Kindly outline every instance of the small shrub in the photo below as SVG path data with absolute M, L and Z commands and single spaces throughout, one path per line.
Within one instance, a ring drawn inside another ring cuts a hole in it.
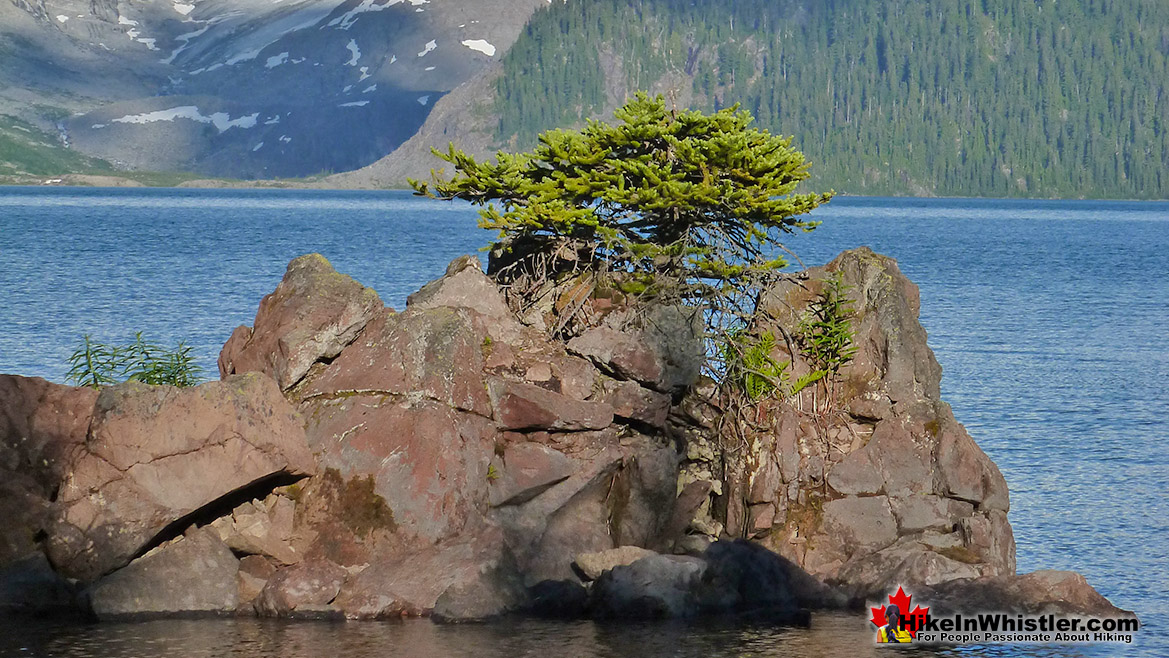
M 853 342 L 854 331 L 850 320 L 854 315 L 851 299 L 847 297 L 847 286 L 843 283 L 841 275 L 838 271 L 826 280 L 823 291 L 817 300 L 813 301 L 796 330 L 796 335 L 802 351 L 819 376 L 814 381 L 823 379 L 828 408 L 832 407 L 836 396 L 837 378 L 841 368 L 851 362 L 857 350 Z
M 94 388 L 114 384 L 120 381 L 139 381 L 147 384 L 186 387 L 197 385 L 201 381 L 202 369 L 195 363 L 191 347 L 180 341 L 172 351 L 146 340 L 142 332 L 138 332 L 133 342 L 122 347 L 93 341 L 88 333 L 83 338 L 83 343 L 69 358 L 70 368 L 66 375 L 66 381 Z

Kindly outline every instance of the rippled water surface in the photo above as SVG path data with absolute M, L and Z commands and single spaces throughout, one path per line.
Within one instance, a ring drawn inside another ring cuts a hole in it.
M 1117 605 L 1137 611 L 1145 625 L 1135 646 L 1004 647 L 914 651 L 923 655 L 1169 655 L 1169 423 L 1169 203 L 840 198 L 815 213 L 824 224 L 812 234 L 792 236 L 789 245 L 810 265 L 826 262 L 842 249 L 864 245 L 892 256 L 921 289 L 922 320 L 944 372 L 942 395 L 1009 481 L 1020 572 L 1051 568 L 1078 570 Z M 0 371 L 63 380 L 68 358 L 84 332 L 104 341 L 124 341 L 140 330 L 163 342 L 188 341 L 211 377 L 219 348 L 237 324 L 251 324 L 260 299 L 275 288 L 289 259 L 315 250 L 400 309 L 409 293 L 439 274 L 454 256 L 477 251 L 491 236 L 474 227 L 474 210 L 389 192 L 96 190 L 0 188 Z M 91 656 L 390 656 L 841 656 L 875 654 L 864 620 L 830 615 L 816 617 L 813 630 L 671 626 L 608 626 L 522 622 L 488 626 L 437 627 L 426 622 L 399 624 L 290 624 L 249 621 L 174 621 L 137 624 L 0 627 L 0 655 Z

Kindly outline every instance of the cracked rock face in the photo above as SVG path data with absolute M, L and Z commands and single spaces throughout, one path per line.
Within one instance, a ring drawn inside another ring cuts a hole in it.
M 996 466 L 966 432 L 940 397 L 941 369 L 926 342 L 926 332 L 918 321 L 918 288 L 900 272 L 894 260 L 863 248 L 845 252 L 824 267 L 809 269 L 802 278 L 784 281 L 763 294 L 762 305 L 775 321 L 768 327 L 778 339 L 772 356 L 778 363 L 789 362 L 792 381 L 813 369 L 799 344 L 800 323 L 825 292 L 830 276 L 839 276 L 854 311 L 850 318 L 856 352 L 831 388 L 831 406 L 827 382 L 815 384 L 788 401 L 764 400 L 756 411 L 763 424 L 746 438 L 750 449 L 743 458 L 730 458 L 725 476 L 727 532 L 756 538 L 816 576 L 861 597 L 899 583 L 935 584 L 949 580 L 1015 573 L 1014 539 L 1006 515 L 1009 505 L 1007 485 Z M 713 456 L 694 453 L 685 468 L 694 480 L 710 476 Z
M 183 389 L 130 382 L 102 390 L 86 442 L 74 451 L 54 509 L 54 521 L 49 531 L 48 554 L 58 572 L 88 582 L 123 566 L 146 549 L 173 523 L 207 507 L 223 497 L 274 476 L 308 475 L 315 471 L 315 463 L 298 418 L 269 377 L 255 373 Z
M 304 378 L 315 363 L 336 357 L 384 307 L 374 291 L 337 272 L 325 258 L 318 254 L 309 254 L 292 260 L 278 288 L 262 300 L 253 327 L 239 326 L 225 345 L 219 358 L 220 376 L 251 371 L 263 372 L 272 376 L 283 390 L 288 390 Z

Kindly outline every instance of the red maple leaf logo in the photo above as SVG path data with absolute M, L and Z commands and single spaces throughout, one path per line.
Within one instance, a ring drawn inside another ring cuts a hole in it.
M 910 636 L 916 638 L 916 632 L 925 623 L 929 608 L 918 605 L 911 612 L 912 596 L 905 594 L 900 585 L 895 595 L 888 596 L 889 604 L 896 605 L 901 614 L 902 626 L 909 632 Z M 884 606 L 870 608 L 873 616 L 870 620 L 877 627 L 884 626 L 886 622 Z

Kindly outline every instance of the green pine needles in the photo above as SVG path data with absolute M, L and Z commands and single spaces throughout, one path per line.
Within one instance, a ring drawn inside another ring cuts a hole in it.
M 451 144 L 448 153 L 435 153 L 454 166 L 456 174 L 447 180 L 436 172 L 432 183 L 410 181 L 417 194 L 444 199 L 463 199 L 482 206 L 480 226 L 500 232 L 491 247 L 489 271 L 502 284 L 527 290 L 567 274 L 594 276 L 594 285 L 609 285 L 644 298 L 677 301 L 711 310 L 740 306 L 759 278 L 787 266 L 779 236 L 798 230 L 811 230 L 818 224 L 803 215 L 830 199 L 833 193 L 796 193 L 797 184 L 808 177 L 808 164 L 790 140 L 752 127 L 752 115 L 735 107 L 709 114 L 668 109 L 663 98 L 640 93 L 615 112 L 616 124 L 589 121 L 583 130 L 555 130 L 542 134 L 534 151 L 520 154 L 498 153 L 495 162 L 479 162 Z
M 141 332 L 137 332 L 134 342 L 123 346 L 114 346 L 93 341 L 87 333 L 83 338 L 83 343 L 69 358 L 70 368 L 66 375 L 66 381 L 94 388 L 113 384 L 119 381 L 139 381 L 147 384 L 186 387 L 197 385 L 200 381 L 202 370 L 195 362 L 191 347 L 180 341 L 174 349 L 167 349 L 146 340 Z

